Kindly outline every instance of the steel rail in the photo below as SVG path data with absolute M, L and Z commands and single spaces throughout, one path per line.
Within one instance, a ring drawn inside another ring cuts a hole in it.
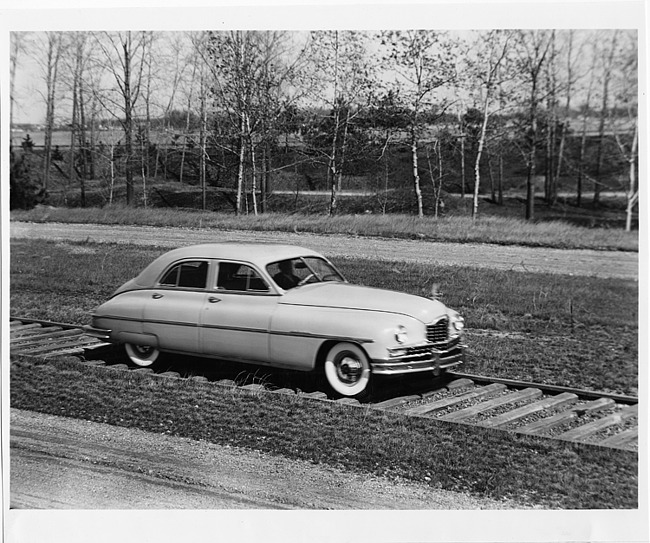
M 521 389 L 530 388 L 536 388 L 546 392 L 554 394 L 565 393 L 571 393 L 575 394 L 580 398 L 593 400 L 601 398 L 608 398 L 618 403 L 629 405 L 638 404 L 638 397 L 605 392 L 587 390 L 557 385 L 543 384 L 497 377 L 483 376 L 452 371 L 449 371 L 445 374 L 449 377 L 461 379 L 461 378 L 470 379 L 476 383 L 485 384 L 498 383 L 503 384 L 511 388 Z
M 19 321 L 25 323 L 36 324 L 40 324 L 44 326 L 57 326 L 66 329 L 83 329 L 83 325 L 76 325 L 68 323 L 59 323 L 61 322 L 43 320 L 23 317 L 10 316 L 10 322 L 15 321 Z

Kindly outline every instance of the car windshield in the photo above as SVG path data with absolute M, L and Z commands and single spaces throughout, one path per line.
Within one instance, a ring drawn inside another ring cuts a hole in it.
M 268 265 L 267 270 L 269 274 L 280 288 L 287 290 L 310 283 L 330 281 L 336 281 L 341 282 L 345 280 L 336 269 L 331 266 L 328 262 L 321 258 L 315 257 L 300 257 L 280 261 Z

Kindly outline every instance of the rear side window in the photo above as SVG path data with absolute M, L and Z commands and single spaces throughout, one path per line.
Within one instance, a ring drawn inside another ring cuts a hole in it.
M 205 289 L 207 281 L 208 262 L 204 261 L 187 261 L 176 265 L 169 269 L 163 276 L 159 283 L 162 286 L 176 287 L 195 288 Z
M 268 292 L 269 288 L 265 281 L 261 278 L 257 271 L 248 265 L 229 262 L 221 262 L 219 265 L 219 271 L 217 279 L 217 288 L 223 290 L 234 291 L 257 292 Z

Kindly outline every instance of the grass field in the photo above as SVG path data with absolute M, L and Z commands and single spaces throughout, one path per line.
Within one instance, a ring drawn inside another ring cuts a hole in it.
M 540 222 L 530 222 L 510 217 L 485 215 L 473 220 L 468 216 L 452 215 L 436 219 L 432 217 L 418 218 L 412 215 L 388 214 L 344 214 L 333 217 L 323 214 L 268 213 L 257 215 L 252 214 L 237 216 L 231 213 L 204 212 L 190 210 L 115 206 L 96 208 L 59 208 L 41 207 L 28 211 L 11 211 L 11 219 L 19 221 L 165 226 L 227 230 L 306 232 L 394 238 L 417 239 L 440 241 L 486 243 L 579 249 L 638 251 L 639 245 L 638 231 L 626 232 L 621 229 L 590 228 L 575 226 L 560 220 Z

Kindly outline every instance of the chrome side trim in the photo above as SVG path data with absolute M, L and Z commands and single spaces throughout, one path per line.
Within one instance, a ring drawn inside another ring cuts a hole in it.
M 191 323 L 175 321 L 149 320 L 145 320 L 134 318 L 124 318 L 106 315 L 97 318 L 142 324 L 153 324 L 174 326 L 195 327 L 212 330 L 235 331 L 249 333 L 260 333 L 279 336 L 295 337 L 316 339 L 325 341 L 330 340 L 355 342 L 360 344 L 369 343 L 374 343 L 374 340 L 369 338 L 349 337 L 345 336 L 317 334 L 305 332 L 293 331 L 275 331 L 258 328 L 238 327 L 218 325 L 204 325 L 197 323 Z
M 348 341 L 362 344 L 365 343 L 374 343 L 373 339 L 366 338 L 348 337 L 337 335 L 330 335 L 316 334 L 305 332 L 293 331 L 289 332 L 269 331 L 269 335 L 275 335 L 293 337 L 309 338 L 325 340 Z

